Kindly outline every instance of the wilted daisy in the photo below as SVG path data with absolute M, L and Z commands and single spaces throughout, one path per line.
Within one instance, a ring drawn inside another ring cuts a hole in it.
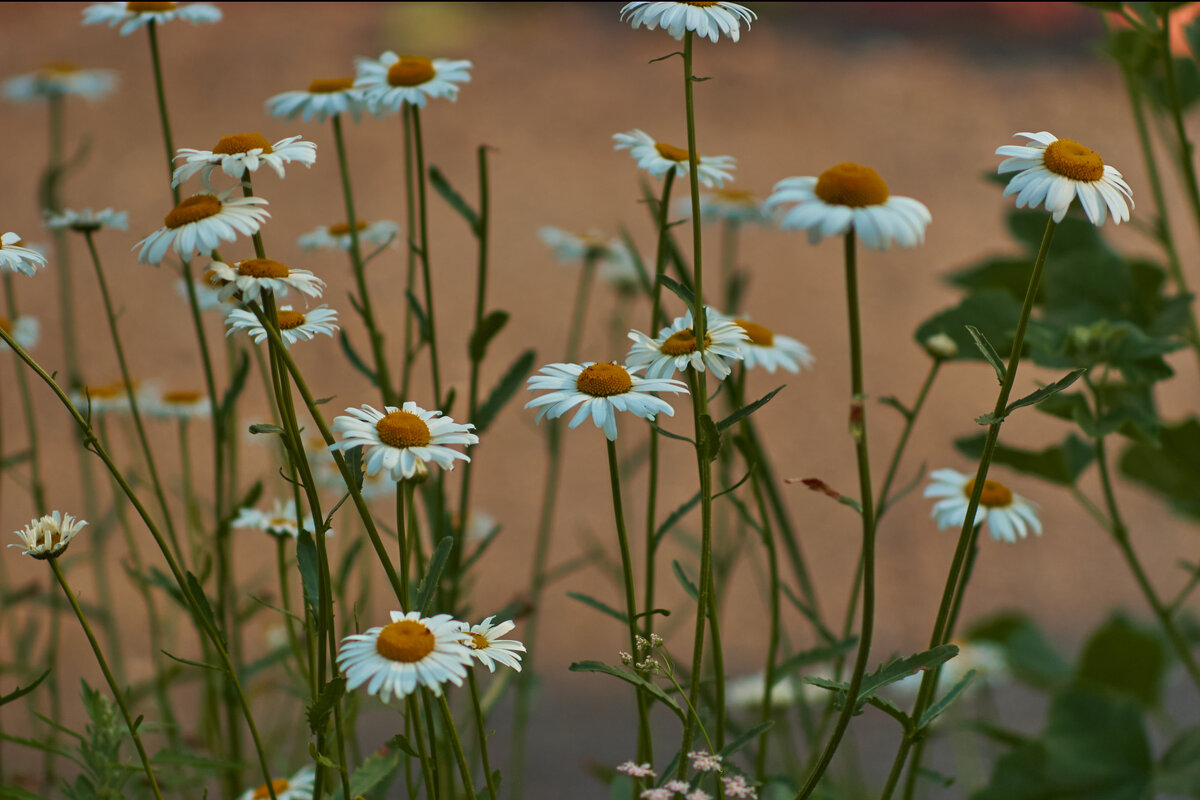
M 557 363 L 543 366 L 537 375 L 528 378 L 527 387 L 530 391 L 550 390 L 525 404 L 525 408 L 539 408 L 535 421 L 558 418 L 573 408 L 580 406 L 568 427 L 574 429 L 590 416 L 611 442 L 617 439 L 616 412 L 626 411 L 652 421 L 659 412 L 673 417 L 674 410 L 668 402 L 650 393 L 655 392 L 688 393 L 683 382 L 667 378 L 650 379 L 634 374 L 637 370 L 614 363 L 587 363 L 583 364 Z
M 0 317 L 0 329 L 9 335 L 23 349 L 27 351 L 32 349 L 36 345 L 39 338 L 40 327 L 36 318 L 28 316 L 20 316 L 12 320 L 6 317 Z M 6 351 L 10 349 L 7 343 L 0 339 L 0 352 Z
M 101 99 L 113 91 L 116 84 L 116 72 L 105 69 L 84 69 L 71 62 L 55 61 L 43 65 L 34 72 L 12 77 L 3 82 L 3 94 L 7 99 L 17 102 L 29 102 L 52 96 L 80 96 L 90 101 Z
M 263 291 L 269 290 L 277 296 L 286 296 L 290 287 L 310 297 L 320 297 L 326 283 L 307 269 L 291 268 L 280 262 L 265 258 L 252 258 L 236 262 L 232 265 L 217 261 L 212 262 L 206 274 L 206 280 L 213 284 L 221 284 L 220 295 L 222 301 L 236 295 L 244 303 L 250 303 L 260 298 Z
M 325 306 L 321 306 L 301 312 L 289 306 L 280 306 L 276 312 L 276 318 L 282 340 L 287 345 L 314 339 L 320 333 L 331 337 L 339 328 L 336 322 L 337 312 Z M 239 331 L 245 331 L 257 345 L 268 339 L 268 333 L 252 312 L 242 309 L 232 309 L 226 317 L 227 336 Z
M 171 419 L 184 420 L 207 417 L 211 415 L 211 405 L 207 394 L 197 390 L 169 390 L 155 396 L 146 404 L 145 411 L 150 415 L 160 419 Z
M 741 342 L 741 350 L 746 368 L 762 367 L 772 374 L 780 367 L 792 373 L 799 373 L 802 367 L 811 369 L 815 361 L 807 346 L 793 338 L 778 334 L 763 325 L 744 318 L 732 318 L 731 321 L 745 332 L 749 340 Z
M 315 163 L 317 147 L 315 143 L 303 140 L 300 136 L 293 136 L 271 143 L 259 132 L 249 132 L 222 136 L 212 150 L 180 148 L 175 156 L 175 161 L 184 160 L 183 165 L 175 168 L 171 184 L 176 187 L 199 172 L 206 187 L 211 174 L 218 166 L 229 177 L 240 180 L 245 174 L 255 172 L 262 166 L 269 166 L 281 179 L 285 177 L 284 164 L 295 162 L 310 168 Z
M 23 542 L 19 544 L 10 544 L 9 547 L 24 547 L 22 554 L 32 556 L 37 559 L 42 560 L 56 557 L 65 551 L 70 542 L 83 527 L 87 525 L 86 521 L 76 519 L 71 515 L 55 510 L 49 515 L 33 520 L 22 529 L 14 532 Z
M 925 229 L 932 219 L 928 209 L 920 202 L 911 198 L 890 195 L 888 185 L 873 168 L 845 161 L 825 171 L 818 177 L 794 177 L 779 181 L 763 208 L 768 214 L 784 206 L 793 205 L 780 217 L 781 228 L 807 230 L 810 242 L 815 243 L 825 237 L 846 234 L 852 229 L 867 248 L 885 250 L 893 241 L 902 247 L 911 247 L 924 242 Z
M 218 195 L 203 193 L 186 198 L 166 215 L 163 227 L 138 243 L 134 248 L 141 247 L 137 261 L 155 265 L 159 264 L 169 249 L 173 249 L 182 260 L 188 260 L 197 253 L 207 255 L 220 245 L 221 241 L 234 242 L 239 234 L 250 236 L 259 232 L 262 222 L 271 215 L 263 206 L 267 205 L 266 199 L 256 196 L 231 198 L 229 191 Z
M 1073 200 L 1077 197 L 1089 220 L 1100 227 L 1110 213 L 1115 225 L 1129 220 L 1133 203 L 1131 190 L 1120 172 L 1105 163 L 1096 152 L 1072 140 L 1058 138 L 1046 131 L 1034 133 L 1018 133 L 1014 135 L 1031 140 L 1025 145 L 1008 145 L 997 148 L 996 154 L 1008 157 L 997 168 L 999 174 L 1017 172 L 1005 188 L 1004 196 L 1017 195 L 1016 204 L 1018 208 L 1043 205 L 1057 223 L 1064 218 Z
M 110 27 L 120 26 L 120 34 L 124 36 L 153 21 L 156 26 L 175 19 L 185 20 L 193 24 L 218 22 L 222 16 L 221 11 L 215 6 L 205 3 L 145 2 L 96 2 L 83 10 L 83 25 L 106 23 Z
M 22 238 L 14 232 L 7 232 L 0 236 L 0 271 L 21 272 L 31 277 L 38 269 L 47 265 L 45 256 L 33 249 L 22 246 Z
M 270 788 L 274 793 L 277 800 L 312 800 L 315 782 L 315 769 L 307 765 L 289 778 L 280 778 L 273 781 Z M 238 796 L 237 800 L 267 800 L 271 793 L 265 784 L 255 789 L 250 789 Z
M 53 229 L 69 229 L 79 232 L 94 232 L 106 227 L 122 230 L 126 230 L 128 226 L 128 212 L 118 212 L 109 207 L 96 212 L 89 208 L 78 211 L 67 209 L 57 213 L 48 212 L 44 221 L 45 227 Z
M 234 528 L 259 530 L 280 538 L 297 538 L 300 531 L 295 499 L 284 500 L 274 499 L 270 511 L 264 511 L 250 507 L 239 508 L 238 515 L 230 525 Z M 302 527 L 310 533 L 315 532 L 316 528 L 311 513 L 306 513 Z M 329 530 L 326 535 L 331 535 L 333 530 Z
M 1036 514 L 1034 504 L 1015 494 L 1006 486 L 998 481 L 987 479 L 984 485 L 974 522 L 978 526 L 986 520 L 993 539 L 1015 543 L 1020 538 L 1026 538 L 1030 529 L 1041 536 L 1042 525 Z M 924 496 L 942 498 L 934 504 L 932 514 L 940 529 L 963 525 L 976 478 L 948 469 L 941 469 L 931 472 L 932 483 L 925 489 Z
M 689 150 L 657 141 L 638 128 L 626 133 L 613 134 L 617 150 L 628 149 L 640 169 L 646 169 L 651 176 L 662 177 L 674 169 L 680 176 L 689 174 Z M 731 156 L 703 156 L 697 153 L 697 174 L 699 182 L 709 188 L 722 186 L 726 181 L 731 180 L 736 159 Z
M 690 310 L 667 326 L 661 329 L 657 338 L 652 338 L 636 330 L 629 332 L 628 336 L 634 343 L 625 362 L 631 367 L 646 367 L 646 378 L 666 378 L 677 370 L 682 372 L 690 367 L 699 372 L 709 371 L 719 381 L 730 375 L 731 367 L 725 362 L 744 358 L 742 346 L 751 339 L 742 327 L 706 306 L 705 341 L 703 347 L 697 347 Z
M 400 408 L 387 406 L 383 413 L 368 405 L 346 409 L 348 416 L 337 416 L 331 428 L 343 434 L 343 439 L 330 448 L 344 450 L 363 445 L 363 457 L 367 475 L 374 475 L 386 469 L 394 481 L 414 478 L 419 464 L 433 462 L 445 469 L 453 469 L 455 460 L 469 461 L 470 457 L 446 445 L 473 445 L 479 442 L 472 423 L 460 424 L 436 410 L 426 411 L 410 400 Z
M 461 622 L 446 614 L 423 618 L 419 612 L 391 611 L 391 623 L 382 627 L 373 627 L 364 633 L 346 637 L 339 648 L 337 663 L 347 680 L 346 689 L 353 690 L 365 684 L 368 694 L 377 695 L 385 704 L 393 695 L 402 698 L 414 692 L 418 686 L 424 686 L 437 695 L 441 695 L 441 684 L 448 681 L 460 687 L 471 664 L 471 651 L 462 641 Z
M 324 249 L 333 249 L 347 251 L 351 250 L 352 240 L 349 223 L 338 223 L 319 226 L 310 233 L 302 235 L 298 240 L 299 246 L 305 250 Z M 357 227 L 359 243 L 366 242 L 378 247 L 382 247 L 394 241 L 401 231 L 400 226 L 395 222 L 387 220 L 380 220 L 371 222 L 357 221 Z
M 748 28 L 751 22 L 757 18 L 755 13 L 742 5 L 729 2 L 649 2 L 640 0 L 629 2 L 622 8 L 620 19 L 628 21 L 634 29 L 644 26 L 651 31 L 660 27 L 677 40 L 682 39 L 686 31 L 692 31 L 701 38 L 708 38 L 715 44 L 722 33 L 735 42 L 739 40 L 741 23 L 745 22 Z
M 331 115 L 350 113 L 355 122 L 359 122 L 364 105 L 363 92 L 354 88 L 354 78 L 313 79 L 307 91 L 292 91 L 273 96 L 266 101 L 267 112 L 274 116 L 291 120 L 298 116 L 305 122 L 313 121 L 323 122 Z
M 716 221 L 725 222 L 766 224 L 771 221 L 770 216 L 763 212 L 763 200 L 748 190 L 729 188 L 722 188 L 703 192 L 699 196 L 701 221 L 707 224 Z M 692 215 L 691 197 L 680 197 L 675 205 L 676 213 L 688 218 Z
M 492 625 L 493 616 L 489 616 L 478 625 L 471 627 L 463 623 L 464 640 L 471 652 L 472 656 L 476 658 L 488 668 L 490 672 L 495 672 L 495 664 L 499 663 L 521 672 L 521 654 L 527 650 L 521 641 L 500 639 L 500 637 L 514 629 L 515 625 L 511 620 Z
M 354 88 L 364 90 L 366 104 L 375 114 L 384 110 L 399 111 L 404 102 L 422 109 L 428 98 L 444 97 L 452 101 L 456 100 L 460 83 L 469 82 L 472 62 L 464 60 L 432 59 L 420 56 L 400 56 L 388 50 L 377 59 L 360 58 L 356 61 L 357 73 Z

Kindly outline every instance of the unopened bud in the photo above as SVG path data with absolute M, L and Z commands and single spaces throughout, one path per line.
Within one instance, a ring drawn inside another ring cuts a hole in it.
M 945 360 L 955 358 L 958 353 L 958 347 L 956 343 L 950 336 L 945 333 L 939 333 L 924 339 L 923 346 L 928 355 L 936 360 Z

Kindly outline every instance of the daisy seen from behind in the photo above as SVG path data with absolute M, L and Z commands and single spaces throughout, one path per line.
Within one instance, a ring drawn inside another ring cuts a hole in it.
M 650 175 L 661 178 L 674 169 L 679 176 L 687 175 L 690 167 L 689 150 L 657 141 L 640 129 L 635 129 L 626 133 L 613 134 L 616 150 L 629 150 L 631 156 L 637 163 L 638 168 L 647 170 Z M 697 153 L 697 178 L 702 185 L 709 188 L 718 188 L 731 179 L 736 160 L 733 156 L 703 156 Z
M 281 338 L 286 346 L 301 341 L 309 341 L 321 334 L 332 337 L 339 327 L 336 321 L 338 312 L 325 306 L 303 311 L 296 310 L 289 306 L 281 306 L 276 311 L 276 320 Z M 226 317 L 227 336 L 243 330 L 257 345 L 269 338 L 269 334 L 253 313 L 244 309 L 232 309 Z
M 23 241 L 19 235 L 11 231 L 0 234 L 0 271 L 19 272 L 32 277 L 38 269 L 46 266 L 46 260 L 45 256 L 33 249 L 22 246 Z
M 14 532 L 21 540 L 21 544 L 10 544 L 9 547 L 23 547 L 22 554 L 31 556 L 40 560 L 55 558 L 65 551 L 70 542 L 88 522 L 56 510 L 49 514 L 33 520 L 22 529 Z
M 159 419 L 171 419 L 184 421 L 211 416 L 211 407 L 207 393 L 196 390 L 184 389 L 182 390 L 170 390 L 155 394 L 146 405 L 145 410 L 149 415 Z
M 915 199 L 891 195 L 888 185 L 874 169 L 851 162 L 844 162 L 830 168 L 817 177 L 791 177 L 778 182 L 764 206 L 764 211 L 772 213 L 784 208 L 779 225 L 784 229 L 807 230 L 810 243 L 815 243 L 826 237 L 846 234 L 853 230 L 865 247 L 883 251 L 893 243 L 906 248 L 922 244 L 931 216 L 926 206 Z
M 703 346 L 698 348 L 690 310 L 662 329 L 656 339 L 636 330 L 630 331 L 628 336 L 634 343 L 626 359 L 630 367 L 646 367 L 646 378 L 667 378 L 676 371 L 682 372 L 690 367 L 699 372 L 709 371 L 719 381 L 730 375 L 731 368 L 727 362 L 743 359 L 743 344 L 749 341 L 749 336 L 743 327 L 719 314 L 710 307 L 706 307 L 706 326 Z
M 244 507 L 239 510 L 238 515 L 230 525 L 235 528 L 259 530 L 280 538 L 298 539 L 300 524 L 294 499 L 282 500 L 275 498 L 269 511 L 265 511 L 252 507 Z M 311 513 L 306 513 L 302 527 L 311 534 L 316 530 Z M 332 534 L 332 529 L 326 531 L 327 536 Z
M 2 90 L 5 98 L 15 102 L 32 102 L 54 96 L 78 96 L 90 101 L 102 99 L 113 91 L 118 80 L 115 71 L 104 69 L 85 69 L 71 62 L 56 61 L 44 64 L 33 72 L 15 76 L 4 81 Z
M 460 83 L 469 82 L 472 63 L 466 60 L 432 59 L 421 56 L 400 56 L 388 50 L 377 59 L 359 58 L 356 63 L 357 74 L 353 88 L 363 90 L 365 102 L 372 113 L 379 115 L 385 111 L 398 112 L 405 103 L 422 109 L 429 98 L 443 98 L 456 101 Z
M 319 226 L 310 233 L 300 236 L 297 242 L 303 250 L 327 249 L 350 251 L 352 244 L 352 238 L 349 224 L 345 222 Z M 359 221 L 356 226 L 360 243 L 366 242 L 378 247 L 384 247 L 391 243 L 399 236 L 401 229 L 398 223 L 386 219 L 371 222 Z
M 667 378 L 646 378 L 636 375 L 637 370 L 614 363 L 586 363 L 582 364 L 556 363 L 544 366 L 526 382 L 530 391 L 548 390 L 547 394 L 539 395 L 525 404 L 525 408 L 539 408 L 535 420 L 556 419 L 575 407 L 580 407 L 567 427 L 574 429 L 590 416 L 609 441 L 617 439 L 616 412 L 627 411 L 648 420 L 653 420 L 660 412 L 672 417 L 675 411 L 666 401 L 651 393 L 656 392 L 688 393 L 687 387 L 680 381 Z
M 739 225 L 746 223 L 769 224 L 772 218 L 764 212 L 762 199 L 748 190 L 726 187 L 700 193 L 700 209 L 701 221 L 706 224 L 714 222 Z M 685 218 L 691 218 L 692 210 L 690 198 L 681 196 L 675 205 L 675 212 Z
M 1017 173 L 1007 184 L 1003 196 L 1016 195 L 1017 208 L 1043 206 L 1056 223 L 1061 222 L 1076 197 L 1089 220 L 1095 226 L 1102 226 L 1109 215 L 1115 224 L 1128 221 L 1133 207 L 1132 192 L 1119 171 L 1105 163 L 1096 152 L 1072 140 L 1058 138 L 1045 130 L 1037 133 L 1023 132 L 1014 135 L 1030 140 L 1026 145 L 1007 145 L 997 148 L 996 154 L 1008 157 L 997 168 L 998 174 Z
M 517 671 L 521 671 L 521 653 L 526 651 L 524 644 L 517 640 L 499 638 L 515 629 L 515 623 L 509 621 L 493 624 L 494 616 L 490 616 L 477 625 L 470 626 L 463 622 L 464 641 L 471 651 L 471 655 L 482 663 L 494 674 L 497 663 L 507 666 Z
M 266 101 L 266 109 L 272 116 L 292 120 L 298 116 L 305 122 L 324 122 L 332 115 L 349 113 L 355 122 L 359 122 L 365 105 L 362 90 L 354 88 L 355 78 L 336 78 L 314 79 L 306 90 L 289 91 L 273 96 Z
M 715 44 L 723 34 L 736 43 L 739 39 L 741 23 L 745 23 L 748 29 L 751 22 L 757 18 L 756 14 L 745 6 L 729 2 L 669 2 L 641 0 L 627 3 L 621 10 L 620 19 L 629 22 L 634 29 L 644 26 L 650 31 L 660 27 L 677 40 L 681 39 L 689 30 L 702 38 L 708 38 Z
M 285 296 L 291 288 L 313 298 L 320 297 L 325 287 L 325 282 L 306 269 L 292 268 L 280 262 L 265 258 L 250 258 L 231 264 L 215 261 L 211 263 L 205 277 L 211 284 L 223 284 L 218 296 L 223 301 L 236 295 L 243 303 L 250 303 L 260 298 L 263 291 L 271 291 L 276 296 Z
M 988 478 L 984 484 L 974 521 L 976 526 L 986 522 L 993 539 L 1013 543 L 1028 536 L 1030 529 L 1039 536 L 1044 529 L 1037 516 L 1035 504 L 1014 493 L 1003 483 Z M 939 529 L 955 526 L 963 526 L 976 479 L 952 469 L 939 469 L 931 473 L 932 482 L 924 491 L 924 497 L 939 498 L 933 507 L 932 516 L 937 522 Z
M 231 198 L 229 191 L 219 195 L 204 193 L 193 195 L 183 200 L 165 216 L 163 227 L 151 234 L 133 247 L 141 248 L 137 258 L 140 263 L 159 265 L 169 249 L 174 250 L 181 260 L 188 260 L 197 253 L 207 255 L 219 246 L 221 241 L 234 242 L 239 234 L 247 237 L 259 232 L 261 225 L 271 214 L 264 208 L 268 201 L 257 196 Z
M 217 7 L 207 3 L 143 2 L 100 2 L 91 4 L 83 10 L 83 25 L 106 24 L 110 27 L 120 26 L 120 35 L 124 36 L 153 22 L 157 26 L 176 19 L 181 19 L 193 24 L 218 22 L 223 16 Z
M 307 766 L 302 768 L 289 778 L 278 778 L 273 781 L 271 787 L 277 800 L 312 800 L 315 781 L 315 771 L 313 767 Z M 247 790 L 238 796 L 237 800 L 264 800 L 271 795 L 265 784 L 254 789 Z
M 368 694 L 377 695 L 385 704 L 393 697 L 404 698 L 421 686 L 440 696 L 443 683 L 450 682 L 460 687 L 471 664 L 471 651 L 463 640 L 461 622 L 446 614 L 424 617 L 418 612 L 391 611 L 391 623 L 344 638 L 337 654 L 337 664 L 347 678 L 347 690 L 353 690 L 365 685 Z
M 94 232 L 106 227 L 121 230 L 126 230 L 128 226 L 128 212 L 117 212 L 110 206 L 98 211 L 89 208 L 78 211 L 66 209 L 56 213 L 47 213 L 44 222 L 45 227 L 53 229 L 68 229 L 78 232 L 85 233 Z
M 453 469 L 455 460 L 470 461 L 470 456 L 453 449 L 448 445 L 473 445 L 479 442 L 478 436 L 472 432 L 474 424 L 461 424 L 435 410 L 426 410 L 409 400 L 400 408 L 388 406 L 381 412 L 369 405 L 346 409 L 347 415 L 334 418 L 332 429 L 344 435 L 342 440 L 330 446 L 331 451 L 363 446 L 363 461 L 368 477 L 386 471 L 395 482 L 415 478 L 420 467 L 432 462 L 445 469 Z
M 200 150 L 189 148 L 180 148 L 173 159 L 185 162 L 173 171 L 172 185 L 177 186 L 199 173 L 204 186 L 208 186 L 211 173 L 218 167 L 228 176 L 239 180 L 263 166 L 269 166 L 281 180 L 285 177 L 285 164 L 295 162 L 310 168 L 316 161 L 316 143 L 303 140 L 300 136 L 287 137 L 272 144 L 259 131 L 222 136 L 212 150 Z

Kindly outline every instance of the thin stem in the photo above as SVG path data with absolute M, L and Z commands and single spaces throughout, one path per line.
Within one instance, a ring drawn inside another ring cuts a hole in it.
M 405 291 L 407 296 L 413 294 L 416 271 L 416 246 L 414 238 L 416 225 L 416 190 L 415 186 L 413 142 L 413 125 L 406 103 L 401 114 L 403 128 L 406 229 L 406 276 Z M 400 399 L 407 400 L 409 396 L 411 369 L 415 356 L 415 349 L 413 345 L 415 318 L 411 302 L 405 302 L 405 322 L 404 357 L 402 368 Z
M 34 405 L 28 379 L 23 370 L 17 364 L 15 371 L 28 440 L 30 483 L 31 492 L 34 505 L 37 509 L 43 510 L 47 508 L 44 483 L 42 479 L 41 452 L 39 444 L 39 437 Z M 14 282 L 12 272 L 6 270 L 2 272 L 5 291 L 7 312 L 10 320 L 16 321 L 18 317 Z
M 436 778 L 429 756 L 423 731 L 419 712 L 417 707 L 415 695 L 410 694 L 406 699 L 406 704 L 408 708 L 408 718 L 412 722 L 422 773 L 427 798 L 438 798 Z M 430 735 L 434 733 L 431 728 Z
M 402 594 L 401 601 L 401 607 L 406 612 L 410 610 L 410 592 L 409 579 L 410 569 L 407 527 L 406 504 L 411 506 L 413 493 L 413 485 L 411 481 L 405 480 L 396 484 L 396 527 L 398 538 L 399 563 L 400 567 L 399 571 L 400 585 Z
M 934 358 L 914 404 L 912 408 L 905 416 L 905 424 L 893 454 L 876 502 L 877 515 L 876 524 L 880 521 L 887 510 L 891 487 L 898 472 L 898 468 L 917 418 L 924 405 L 931 387 L 938 373 L 942 363 L 942 359 Z
M 432 277 L 429 254 L 429 242 L 427 212 L 427 177 L 425 171 L 425 162 L 421 121 L 419 108 L 409 105 L 412 120 L 413 138 L 417 184 L 419 237 L 420 247 L 419 251 L 424 291 L 427 342 L 430 350 L 431 372 L 435 408 L 441 408 L 443 396 L 441 391 L 440 368 L 438 355 L 435 311 L 433 299 Z
M 180 189 L 173 183 L 174 167 L 173 163 L 175 152 L 171 127 L 166 104 L 166 96 L 161 66 L 161 60 L 157 37 L 157 25 L 155 20 L 151 19 L 147 26 L 147 30 L 151 53 L 153 71 L 155 82 L 156 98 L 164 144 L 166 152 L 166 163 L 168 174 L 168 180 L 171 185 L 174 200 L 177 206 L 180 199 Z
M 474 669 L 470 668 L 468 672 L 468 681 L 472 701 L 472 705 L 477 727 L 481 759 L 488 791 L 491 800 L 499 800 L 499 795 L 495 784 L 489 757 L 485 717 L 482 708 Z

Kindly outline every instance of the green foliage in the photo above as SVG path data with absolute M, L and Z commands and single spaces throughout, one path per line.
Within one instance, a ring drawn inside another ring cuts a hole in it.
M 1164 497 L 1177 512 L 1200 520 L 1200 421 L 1193 417 L 1173 426 L 1163 427 L 1159 433 L 1157 446 L 1144 442 L 1133 443 L 1123 453 L 1119 462 L 1120 471 L 1126 476 Z
M 1038 451 L 1033 451 L 997 444 L 994 451 L 992 463 L 1007 466 L 1020 472 L 1037 476 L 1052 483 L 1071 487 L 1095 458 L 1094 447 L 1074 434 L 1069 434 L 1061 444 L 1051 446 Z M 967 458 L 978 460 L 982 455 L 986 434 L 979 434 L 955 440 L 955 447 Z
M 1077 674 L 1079 679 L 1130 695 L 1144 705 L 1153 706 L 1159 702 L 1169 656 L 1160 638 L 1153 632 L 1136 625 L 1118 612 L 1090 636 L 1080 657 Z
M 967 640 L 991 642 L 1001 647 L 1008 665 L 1017 679 L 1032 686 L 1045 689 L 1052 689 L 1064 684 L 1071 677 L 1071 668 L 1045 639 L 1033 621 L 1023 614 L 1012 612 L 1003 612 L 980 621 L 967 630 Z
M 1200 725 L 1186 730 L 1173 741 L 1158 764 L 1154 785 L 1156 793 L 1193 798 L 1200 798 Z
M 503 375 L 480 406 L 473 422 L 476 427 L 476 433 L 480 435 L 492 424 L 502 408 L 507 404 L 522 385 L 532 369 L 536 359 L 536 352 L 530 348 L 522 352 Z
M 83 704 L 89 719 L 86 735 L 80 738 L 76 750 L 81 771 L 73 783 L 63 783 L 62 792 L 70 800 L 121 800 L 127 796 L 125 786 L 137 771 L 120 764 L 120 749 L 129 733 L 115 706 L 104 694 L 91 688 L 85 681 L 81 681 Z
M 684 717 L 682 709 L 675 700 L 668 695 L 662 688 L 650 681 L 628 670 L 624 670 L 598 661 L 585 661 L 572 663 L 569 668 L 571 672 L 597 672 L 610 675 L 646 691 L 672 711 L 682 721 Z

